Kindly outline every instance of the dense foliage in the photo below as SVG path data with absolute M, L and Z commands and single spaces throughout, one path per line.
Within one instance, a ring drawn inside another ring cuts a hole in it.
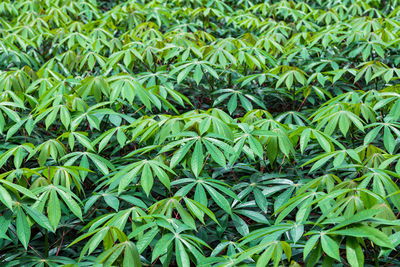
M 319 0 L 315 1 L 195 0 L 112 1 L 108 0 L 2 0 L 0 6 L 0 261 L 4 266 L 239 266 L 379 266 L 400 265 L 398 250 L 400 242 L 399 146 L 400 128 L 400 0 Z

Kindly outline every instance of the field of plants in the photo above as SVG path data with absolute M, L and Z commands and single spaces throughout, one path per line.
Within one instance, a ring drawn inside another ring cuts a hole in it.
M 400 266 L 400 122 L 400 0 L 293 0 L 289 1 L 263 0 L 2 0 L 0 7 L 0 266 L 176 266 L 180 267 L 201 266 L 308 266 Z

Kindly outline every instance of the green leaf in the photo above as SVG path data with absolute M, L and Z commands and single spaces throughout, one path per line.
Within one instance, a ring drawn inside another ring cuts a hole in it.
M 184 68 L 183 69 L 178 75 L 177 78 L 177 82 L 178 84 L 183 81 L 191 70 L 192 70 L 193 66 L 194 65 L 189 65 L 188 67 Z
M 321 232 L 321 243 L 323 251 L 328 255 L 333 258 L 339 261 L 340 261 L 339 246 L 339 244 L 332 239 L 332 238 L 325 234 L 322 234 Z
M 189 257 L 182 243 L 179 239 L 175 239 L 175 246 L 176 260 L 179 267 L 185 267 L 190 266 L 190 262 Z
M 227 200 L 223 195 L 219 193 L 214 189 L 210 186 L 206 185 L 204 185 L 207 191 L 211 196 L 217 205 L 220 207 L 229 214 L 233 214 L 232 213 L 229 202 Z
M 9 182 L 10 181 L 0 179 L 0 183 L 2 183 L 18 191 L 24 195 L 29 197 L 33 199 L 37 199 L 35 195 L 29 190 L 19 185 Z
M 257 205 L 263 212 L 267 212 L 268 204 L 267 198 L 266 198 L 258 188 L 254 188 L 253 193 L 254 193 L 255 201 Z
M 197 64 L 195 68 L 194 75 L 194 79 L 196 82 L 198 86 L 202 78 L 203 74 L 203 73 L 199 64 Z
M 237 94 L 233 94 L 227 104 L 227 107 L 230 114 L 231 114 L 236 110 L 237 106 Z
M 80 219 L 83 220 L 82 217 L 82 213 L 81 209 L 78 204 L 73 198 L 71 194 L 71 193 L 64 192 L 63 190 L 57 189 L 58 194 L 60 195 L 64 202 L 72 212 L 72 213 Z
M 23 208 L 26 212 L 37 224 L 46 229 L 54 233 L 56 228 L 52 226 L 48 218 L 41 213 L 34 209 L 26 205 L 23 205 Z
M 346 255 L 348 263 L 353 267 L 363 267 L 364 265 L 364 256 L 363 251 L 361 247 L 356 238 L 352 237 L 347 237 L 346 240 Z
M 212 211 L 210 210 L 205 206 L 198 202 L 185 197 L 184 200 L 187 204 L 189 202 L 195 206 L 196 206 L 203 212 L 207 215 L 214 221 L 219 225 L 219 223 L 216 218 L 216 217 Z
M 387 150 L 390 154 L 393 154 L 396 144 L 395 140 L 389 128 L 390 127 L 384 127 L 384 138 L 383 136 L 384 145 Z
M 187 153 L 193 144 L 194 144 L 195 140 L 193 140 L 189 142 L 181 147 L 181 148 L 176 151 L 171 159 L 170 167 L 172 168 L 176 166 L 183 158 Z
M 247 236 L 249 233 L 249 228 L 245 221 L 242 220 L 238 215 L 234 214 L 232 214 L 232 220 L 235 227 L 238 232 L 243 236 Z
M 141 185 L 147 196 L 148 195 L 149 195 L 154 182 L 154 180 L 152 172 L 149 164 L 144 164 L 144 165 L 141 176 Z
M 382 125 L 381 127 L 377 127 L 368 132 L 364 139 L 364 145 L 366 145 L 370 143 L 376 139 L 376 137 L 381 129 L 382 129 Z
M 51 190 L 48 204 L 47 208 L 47 212 L 50 222 L 54 229 L 56 229 L 59 222 L 61 218 L 61 210 L 58 197 L 57 198 L 57 194 L 55 190 Z
M 173 234 L 169 233 L 164 235 L 157 241 L 157 242 L 152 252 L 152 257 L 151 262 L 153 262 L 160 256 L 166 253 L 167 253 L 167 249 L 171 243 L 174 239 L 174 238 Z
M 26 250 L 30 239 L 31 231 L 27 217 L 20 206 L 18 206 L 17 208 L 16 217 L 17 215 L 16 222 L 16 229 L 18 238 Z
M 208 153 L 210 153 L 211 158 L 218 164 L 223 167 L 227 166 L 226 165 L 226 159 L 223 153 L 215 146 L 210 142 L 206 140 L 203 140 L 203 142 L 206 148 Z
M 204 157 L 202 144 L 200 140 L 196 142 L 194 150 L 192 156 L 191 160 L 191 164 L 192 170 L 195 176 L 198 177 L 202 168 L 204 160 Z
M 271 259 L 273 255 L 275 248 L 273 245 L 271 245 L 263 252 L 257 261 L 256 267 L 262 267 L 267 266 Z M 280 261 L 278 260 L 277 260 L 278 262 Z
M 12 200 L 11 196 L 8 192 L 4 187 L 0 186 L 0 200 L 5 206 L 11 210 L 13 210 L 12 204 Z
M 353 227 L 341 230 L 337 230 L 331 233 L 333 234 L 354 237 L 361 237 L 370 239 L 371 241 L 380 246 L 391 248 L 393 247 L 393 246 L 390 240 L 387 235 L 377 229 L 374 228 L 369 226 L 363 225 L 359 225 L 361 226 Z
M 181 204 L 179 204 L 175 206 L 180 215 L 182 220 L 185 224 L 193 229 L 196 229 L 196 225 L 194 220 L 190 214 L 183 208 Z
M 313 235 L 312 237 L 308 239 L 304 247 L 303 254 L 303 258 L 307 258 L 308 254 L 313 250 L 318 241 L 319 241 L 320 237 L 319 235 Z
M 131 267 L 129 266 L 136 267 L 141 267 L 142 265 L 141 263 L 139 254 L 134 244 L 131 242 L 126 241 L 126 246 L 124 254 L 123 267 Z
M 136 244 L 139 254 L 140 252 L 141 254 L 152 241 L 157 234 L 158 234 L 159 230 L 157 227 L 155 227 L 143 235 L 139 238 L 137 243 Z

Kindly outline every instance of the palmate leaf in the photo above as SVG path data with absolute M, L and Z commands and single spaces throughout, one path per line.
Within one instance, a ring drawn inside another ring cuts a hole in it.
M 182 63 L 181 65 L 170 72 L 170 75 L 174 75 L 179 72 L 177 76 L 177 82 L 179 83 L 186 78 L 190 72 L 190 71 L 194 69 L 193 79 L 194 79 L 197 84 L 199 84 L 202 78 L 205 73 L 209 74 L 215 78 L 218 79 L 219 77 L 217 73 L 213 68 L 214 64 L 208 61 L 190 61 L 192 62 Z
M 234 255 L 235 257 L 234 262 L 237 264 L 250 257 L 256 254 L 262 253 L 259 258 L 258 258 L 256 266 L 266 266 L 272 259 L 274 263 L 273 266 L 278 266 L 280 261 L 281 262 L 283 251 L 288 259 L 292 258 L 291 257 L 291 250 L 289 245 L 284 241 L 271 241 L 273 242 L 268 242 L 260 244 L 249 249 L 243 252 Z M 263 253 L 260 252 L 264 251 Z
M 303 154 L 305 149 L 309 143 L 310 139 L 312 138 L 316 139 L 319 144 L 323 150 L 324 149 L 327 152 L 333 152 L 334 148 L 334 144 L 338 144 L 336 145 L 342 146 L 342 145 L 328 135 L 320 131 L 310 128 L 304 128 L 301 134 L 299 142 L 301 151 Z
M 203 240 L 190 234 L 190 228 L 176 220 L 173 223 L 174 227 L 169 227 L 165 229 L 170 233 L 165 234 L 156 244 L 157 249 L 153 250 L 152 262 L 156 259 L 161 255 L 167 253 L 167 255 L 171 253 L 173 248 L 175 248 L 175 255 L 176 261 L 179 266 L 185 266 L 187 261 L 193 261 L 200 264 L 205 258 L 202 252 L 201 248 L 205 246 L 205 247 L 210 248 Z
M 109 170 L 115 169 L 112 163 L 102 157 L 91 152 L 74 152 L 66 155 L 59 160 L 65 160 L 65 165 L 68 166 L 73 166 L 76 161 L 80 158 L 80 162 L 79 167 L 81 167 L 82 168 L 78 171 L 82 179 L 84 179 L 91 169 L 89 163 L 89 158 L 92 163 L 92 164 L 96 166 L 97 170 L 104 174 L 105 175 L 109 174 Z M 87 143 L 87 147 L 92 147 L 91 143 Z
M 63 156 L 66 154 L 66 150 L 64 144 L 63 144 L 59 141 L 54 139 L 50 139 L 38 146 L 31 152 L 28 158 L 29 160 L 33 155 L 37 155 L 39 152 L 38 159 L 39 163 L 42 167 L 45 164 L 50 156 L 53 160 L 57 161 Z
M 191 168 L 196 177 L 198 176 L 205 163 L 205 155 L 204 151 L 211 156 L 211 158 L 224 167 L 226 166 L 226 160 L 230 155 L 234 154 L 234 151 L 230 145 L 224 137 L 216 134 L 210 134 L 203 136 L 193 132 L 184 132 L 170 137 L 178 137 L 182 138 L 181 140 L 173 141 L 165 145 L 160 151 L 161 154 L 179 146 L 179 149 L 175 151 L 171 159 L 170 165 L 172 169 L 183 160 L 188 155 L 191 148 L 194 146 L 191 158 Z
M 280 86 L 281 84 L 285 83 L 285 84 L 288 89 L 292 88 L 293 83 L 294 84 L 299 83 L 304 86 L 306 83 L 305 73 L 301 70 L 296 68 L 285 66 L 279 66 L 281 67 L 277 67 L 277 69 L 273 71 L 271 72 L 277 72 L 275 71 L 281 68 L 283 72 L 279 78 L 279 79 L 276 84 L 276 88 Z
M 115 101 L 119 98 L 126 99 L 131 105 L 136 98 L 136 97 L 145 105 L 148 110 L 152 110 L 152 106 L 157 107 L 160 111 L 161 107 L 161 103 L 157 96 L 152 92 L 149 91 L 145 88 L 133 77 L 129 75 L 121 75 L 119 76 L 112 77 L 107 80 L 111 87 L 115 88 L 110 95 L 110 100 Z
M 260 130 L 256 130 L 253 125 L 250 126 L 246 124 L 238 124 L 239 128 L 244 132 L 238 134 L 239 136 L 234 140 L 235 144 L 234 149 L 235 149 L 234 158 L 231 159 L 231 161 L 236 160 L 240 156 L 240 152 L 243 151 L 250 157 L 254 159 L 254 154 L 258 156 L 259 158 L 263 158 L 264 151 L 263 146 L 260 142 L 258 136 L 275 137 L 278 135 L 272 131 Z
M 313 172 L 319 169 L 324 165 L 331 162 L 331 159 L 333 159 L 332 163 L 335 168 L 340 166 L 344 163 L 345 163 L 346 158 L 351 162 L 358 163 L 361 161 L 359 156 L 356 152 L 356 151 L 350 149 L 344 150 L 336 150 L 338 151 L 324 153 L 315 158 L 312 159 L 308 161 L 301 166 L 304 166 L 313 163 L 314 163 L 312 167 L 309 172 Z
M 122 60 L 123 64 L 124 62 L 125 67 L 129 67 L 132 63 L 134 64 L 136 59 L 139 59 L 141 62 L 143 59 L 139 51 L 133 46 L 130 47 L 125 49 L 121 51 L 119 51 L 115 53 L 110 57 L 108 59 L 106 64 L 107 68 L 115 68 L 118 62 Z
M 99 263 L 103 263 L 108 265 L 113 264 L 113 262 L 117 260 L 119 257 L 123 257 L 123 261 L 122 266 L 126 267 L 130 266 L 137 267 L 141 267 L 142 265 L 141 261 L 140 260 L 138 252 L 134 243 L 129 241 L 125 241 L 125 242 L 120 243 L 105 251 L 96 258 Z
M 141 177 L 140 179 L 142 188 L 146 192 L 147 196 L 149 194 L 154 182 L 154 175 L 161 181 L 163 185 L 170 189 L 170 179 L 168 173 L 175 174 L 175 172 L 170 168 L 162 162 L 155 160 L 143 160 L 131 164 L 126 166 L 117 172 L 115 174 L 107 183 L 112 183 L 119 180 L 118 192 L 122 193 L 127 186 L 141 173 Z
M 8 162 L 10 157 L 13 155 L 14 159 L 13 163 L 15 168 L 20 168 L 23 161 L 32 151 L 34 149 L 34 145 L 30 143 L 26 143 L 16 146 L 15 146 L 9 149 L 0 156 L 0 167 L 1 167 Z
M 367 126 L 369 128 L 375 127 L 373 129 L 369 131 L 364 140 L 364 144 L 368 144 L 374 141 L 380 137 L 378 135 L 383 133 L 383 142 L 384 146 L 389 153 L 392 155 L 395 149 L 396 145 L 395 135 L 397 138 L 400 134 L 399 127 L 398 123 L 392 123 L 387 122 L 383 123 L 374 123 Z M 393 135 L 394 132 L 394 136 Z
M 15 210 L 16 220 L 15 218 L 16 233 L 19 240 L 23 245 L 27 249 L 31 236 L 31 220 L 47 230 L 54 232 L 54 229 L 46 216 L 41 213 L 35 209 L 28 206 L 27 204 L 17 203 L 16 212 Z
M 205 206 L 193 200 L 189 199 L 185 197 L 177 196 L 157 202 L 148 209 L 150 214 L 164 215 L 168 217 L 171 217 L 173 209 L 176 209 L 180 216 L 183 222 L 189 227 L 196 230 L 196 225 L 193 217 L 200 219 L 199 220 L 204 223 L 204 214 L 206 214 L 217 223 L 218 223 L 214 214 Z M 183 199 L 190 213 L 184 209 L 182 205 L 178 202 Z
M 83 80 L 79 83 L 79 86 L 75 89 L 78 94 L 83 98 L 85 98 L 88 96 L 94 96 L 97 102 L 101 102 L 102 98 L 105 96 L 109 96 L 110 94 L 110 86 L 106 80 L 105 77 L 98 76 L 96 77 L 88 77 Z
M 255 103 L 259 106 L 265 109 L 265 106 L 263 102 L 252 94 L 246 94 L 240 91 L 232 89 L 221 89 L 214 92 L 213 93 L 213 94 L 224 93 L 221 95 L 215 100 L 213 105 L 216 106 L 229 97 L 230 97 L 228 102 L 227 103 L 227 107 L 230 114 L 231 114 L 235 111 L 238 106 L 238 100 L 241 105 L 247 112 L 251 110 L 253 110 L 253 106 L 251 102 Z
M 223 182 L 213 180 L 209 178 L 197 177 L 197 179 L 189 178 L 180 179 L 173 182 L 172 185 L 174 186 L 182 184 L 187 184 L 175 193 L 176 196 L 186 196 L 191 189 L 195 187 L 194 200 L 200 203 L 206 207 L 208 206 L 207 192 L 209 196 L 213 199 L 215 203 L 227 213 L 232 214 L 231 205 L 221 193 L 223 193 L 234 199 L 238 201 L 238 197 L 229 189 L 228 190 L 228 185 Z
M 122 231 L 115 227 L 102 227 L 104 228 L 99 228 L 93 231 L 83 235 L 75 239 L 69 246 L 79 242 L 91 236 L 89 240 L 85 245 L 82 250 L 80 254 L 80 259 L 86 254 L 91 254 L 100 244 L 103 241 L 104 248 L 107 250 L 112 248 L 113 242 L 109 239 L 110 235 L 115 236 L 121 242 L 128 242 L 128 238 Z
M 49 186 L 40 187 L 35 189 L 34 192 L 39 195 L 38 200 L 32 206 L 39 211 L 43 211 L 46 204 L 46 213 L 47 211 L 49 221 L 53 228 L 56 229 L 60 221 L 61 217 L 61 202 L 68 207 L 69 211 L 70 211 L 77 217 L 82 221 L 82 212 L 79 204 L 80 200 L 75 194 L 66 188 L 61 186 L 56 185 L 47 185 Z
M 314 119 L 314 121 L 318 121 L 318 128 L 316 129 L 320 129 L 325 126 L 324 132 L 330 135 L 333 133 L 336 128 L 339 128 L 343 135 L 346 136 L 347 132 L 348 132 L 351 125 L 353 125 L 357 128 L 362 131 L 364 131 L 363 122 L 360 118 L 353 113 L 349 111 L 342 110 L 331 115 L 324 116 L 317 118 L 319 119 Z

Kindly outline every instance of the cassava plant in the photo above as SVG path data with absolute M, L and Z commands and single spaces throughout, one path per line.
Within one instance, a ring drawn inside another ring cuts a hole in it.
M 400 228 L 400 0 L 290 0 L 2 0 L 0 8 L 0 266 L 179 266 L 275 266 L 399 266 Z

